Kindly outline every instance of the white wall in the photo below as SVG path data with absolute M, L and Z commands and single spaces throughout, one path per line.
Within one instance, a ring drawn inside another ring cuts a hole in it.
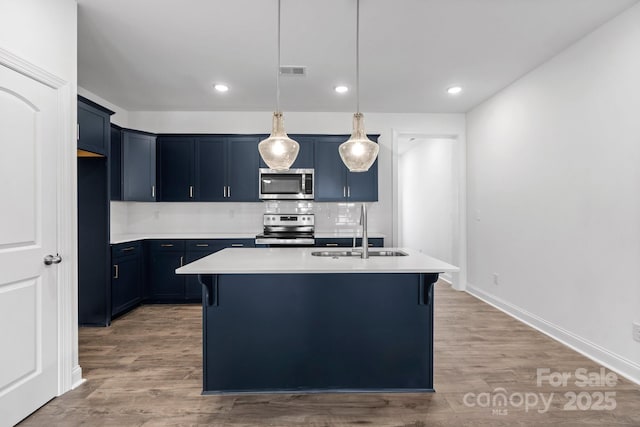
M 631 340 L 631 322 L 640 320 L 640 80 L 640 8 L 639 4 L 608 23 L 472 111 L 468 115 L 468 243 L 469 289 L 599 360 L 640 382 L 640 344 Z M 499 285 L 493 285 L 493 273 L 499 273 Z
M 411 147 L 399 157 L 399 191 L 398 198 L 400 205 L 399 213 L 400 245 L 415 248 L 426 254 L 454 264 L 454 230 L 458 216 L 456 199 L 458 194 L 454 178 L 454 145 L 458 141 L 449 139 L 420 139 L 408 143 Z
M 34 64 L 63 79 L 73 85 L 74 97 L 77 84 L 76 36 L 77 32 L 77 5 L 75 0 L 21 0 L 17 1 L 0 1 L 0 47 Z
M 61 79 L 66 83 L 58 90 L 60 102 L 60 116 L 63 123 L 60 133 L 62 137 L 57 147 L 60 169 L 58 176 L 58 232 L 58 249 L 65 262 L 58 267 L 58 297 L 59 393 L 65 392 L 81 380 L 81 372 L 78 362 L 77 339 L 77 275 L 76 168 L 76 153 L 77 35 L 77 4 L 75 0 L 15 0 L 11 1 L 0 1 L 0 48 Z M 56 135 L 52 135 L 51 143 L 57 143 Z
M 128 215 L 127 231 L 132 233 L 147 232 L 172 232 L 177 231 L 212 232 L 214 227 L 220 227 L 230 232 L 254 232 L 260 228 L 261 215 L 265 207 L 260 203 L 239 203 L 235 204 L 221 203 L 186 203 L 177 205 L 172 203 L 128 203 L 127 207 Z M 392 187 L 395 172 L 392 166 L 392 130 L 403 129 L 432 134 L 448 134 L 464 136 L 465 118 L 460 114 L 393 114 L 365 113 L 365 127 L 368 133 L 380 133 L 379 176 L 379 202 L 369 204 L 369 231 L 385 234 L 387 244 L 391 244 L 393 239 L 392 218 L 393 214 Z M 129 127 L 156 133 L 269 133 L 271 124 L 271 112 L 128 112 Z M 288 133 L 350 134 L 351 130 L 352 113 L 321 113 L 285 112 L 285 125 Z M 342 204 L 316 203 L 317 232 L 352 230 L 359 218 L 359 210 L 352 205 Z M 340 217 L 341 224 L 336 225 L 335 217 Z

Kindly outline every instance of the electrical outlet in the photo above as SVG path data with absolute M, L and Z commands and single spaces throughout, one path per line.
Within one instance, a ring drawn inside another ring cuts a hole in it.
M 493 281 L 494 285 L 499 285 L 499 277 L 498 273 L 493 273 Z
M 638 342 L 640 342 L 640 322 L 633 322 L 632 327 L 633 325 L 633 339 Z

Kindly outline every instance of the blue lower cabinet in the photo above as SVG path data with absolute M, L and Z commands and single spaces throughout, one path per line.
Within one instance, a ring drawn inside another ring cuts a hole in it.
M 150 255 L 150 263 L 149 267 L 150 277 L 150 293 L 149 298 L 150 302 L 163 303 L 170 303 L 181 302 L 184 298 L 185 281 L 184 276 L 179 276 L 175 274 L 175 270 L 185 264 L 185 242 L 182 240 L 152 240 L 149 245 Z
M 152 303 L 170 303 L 201 302 L 202 296 L 202 287 L 196 276 L 183 276 L 175 274 L 176 269 L 188 263 L 192 262 L 228 247 L 254 247 L 254 239 L 208 239 L 194 240 L 154 240 L 149 243 L 150 257 L 150 292 L 148 301 Z
M 191 240 L 187 241 L 186 260 L 186 264 L 205 257 L 224 248 L 224 246 L 220 241 L 216 240 L 207 239 L 205 240 Z M 199 302 L 202 298 L 202 286 L 197 277 L 197 276 L 188 275 L 185 280 L 185 299 Z
M 135 307 L 142 301 L 143 285 L 143 259 L 142 246 L 141 242 L 133 242 L 112 246 L 112 268 L 111 291 L 111 312 L 113 318 Z

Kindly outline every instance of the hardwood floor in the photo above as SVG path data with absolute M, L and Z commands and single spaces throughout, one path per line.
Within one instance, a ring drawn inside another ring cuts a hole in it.
M 201 396 L 201 307 L 194 305 L 173 306 L 159 305 L 143 306 L 115 321 L 110 328 L 80 328 L 80 363 L 87 381 L 76 389 L 52 401 L 24 421 L 20 426 L 259 426 L 503 426 L 585 426 L 640 426 L 640 387 L 619 377 L 615 385 L 576 386 L 576 370 L 581 368 L 591 375 L 600 374 L 600 366 L 562 345 L 465 293 L 453 291 L 445 283 L 436 286 L 435 365 L 435 394 L 277 394 Z M 570 373 L 566 386 L 537 385 L 537 368 L 549 368 L 549 374 L 565 372 Z M 500 392 L 507 397 L 506 405 L 500 406 Z M 597 406 L 609 407 L 615 404 L 614 410 L 596 410 Z

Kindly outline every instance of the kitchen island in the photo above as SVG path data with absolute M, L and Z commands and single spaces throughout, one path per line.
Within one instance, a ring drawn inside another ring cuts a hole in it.
M 365 391 L 433 391 L 433 287 L 439 273 L 459 271 L 456 267 L 409 249 L 384 249 L 386 253 L 401 252 L 405 256 L 375 256 L 365 259 L 322 250 L 324 256 L 316 256 L 319 248 L 229 248 L 177 269 L 175 273 L 198 275 L 203 286 L 203 393 Z

